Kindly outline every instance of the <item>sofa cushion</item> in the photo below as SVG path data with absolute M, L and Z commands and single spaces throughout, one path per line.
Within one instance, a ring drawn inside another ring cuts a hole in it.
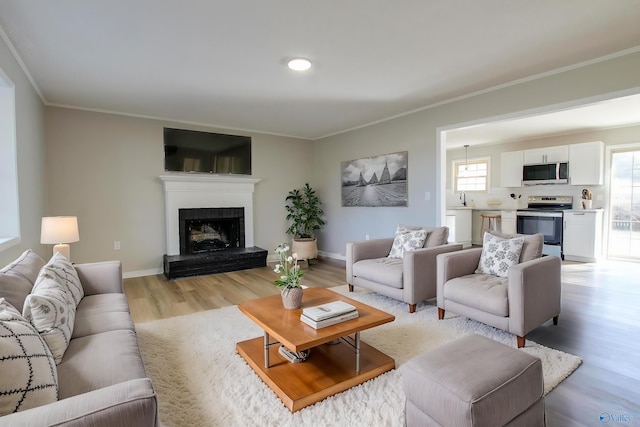
M 544 244 L 544 237 L 540 234 L 529 235 L 519 234 L 507 234 L 494 231 L 490 231 L 490 233 L 496 236 L 508 239 L 517 237 L 521 237 L 523 240 L 523 245 L 519 261 L 521 263 L 536 259 L 541 257 Z
M 508 278 L 504 278 L 489 274 L 471 274 L 449 280 L 444 288 L 444 298 L 469 307 L 475 308 L 482 311 L 505 317 L 509 317 L 508 290 Z
M 134 325 L 129 312 L 129 308 L 125 295 L 113 293 L 111 294 L 102 294 L 85 296 L 77 307 L 74 330 L 71 339 L 114 330 L 134 330 Z
M 46 344 L 31 324 L 13 307 L 4 298 L 0 298 L 0 416 L 55 402 L 58 396 L 58 384 L 56 367 L 53 357 Z
M 72 340 L 61 363 L 57 366 L 59 381 L 59 398 L 62 399 L 133 379 L 146 377 L 142 360 L 139 351 L 135 332 L 130 330 L 117 330 L 76 338 Z
M 69 260 L 59 253 L 55 253 L 43 268 L 39 274 L 39 276 L 45 277 L 54 280 L 58 283 L 65 289 L 76 306 L 79 304 L 84 295 L 83 288 L 75 269 Z
M 426 230 L 409 230 L 402 232 L 396 232 L 393 244 L 388 256 L 391 258 L 403 258 L 404 252 L 407 251 L 414 251 L 423 248 L 427 235 Z
M 0 297 L 6 298 L 7 302 L 19 310 L 22 309 L 26 296 L 30 293 L 40 270 L 46 264 L 43 259 L 29 249 L 24 252 L 14 261 L 0 270 Z
M 403 289 L 403 263 L 401 259 L 385 257 L 387 258 L 382 258 L 362 260 L 354 263 L 352 267 L 354 276 L 378 283 L 383 283 L 394 288 Z
M 433 247 L 442 245 L 446 244 L 448 240 L 449 228 L 445 226 L 441 226 L 443 227 L 426 228 L 428 235 L 424 247 Z
M 501 277 L 507 277 L 509 268 L 519 263 L 521 253 L 524 241 L 521 237 L 509 239 L 499 237 L 485 231 L 483 241 L 483 245 L 480 259 L 476 273 L 487 274 L 492 274 Z
M 446 244 L 448 240 L 449 228 L 445 226 L 439 227 L 429 227 L 413 226 L 409 225 L 399 224 L 396 230 L 396 235 L 400 232 L 414 231 L 421 230 L 425 230 L 427 234 L 427 237 L 424 243 L 423 247 L 431 247 L 438 246 Z
M 76 307 L 66 290 L 57 281 L 40 275 L 33 288 L 32 293 L 27 296 L 23 309 L 23 315 L 35 327 L 47 344 L 57 364 L 60 363 L 70 341 L 74 325 Z

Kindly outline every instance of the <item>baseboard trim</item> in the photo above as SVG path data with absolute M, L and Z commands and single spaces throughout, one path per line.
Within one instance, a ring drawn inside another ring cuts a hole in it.
M 326 258 L 336 259 L 337 260 L 346 261 L 346 256 L 338 253 L 333 253 L 322 251 L 318 251 L 319 256 Z
M 163 272 L 162 268 L 156 268 L 158 269 L 140 270 L 136 271 L 126 272 L 123 273 L 123 277 L 124 279 L 129 278 L 133 278 L 147 276 L 162 274 Z

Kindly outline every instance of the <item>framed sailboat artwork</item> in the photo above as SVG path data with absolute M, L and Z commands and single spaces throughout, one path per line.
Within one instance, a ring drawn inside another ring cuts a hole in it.
M 406 207 L 408 203 L 407 175 L 408 161 L 408 152 L 404 151 L 342 162 L 341 167 L 341 178 L 342 207 Z

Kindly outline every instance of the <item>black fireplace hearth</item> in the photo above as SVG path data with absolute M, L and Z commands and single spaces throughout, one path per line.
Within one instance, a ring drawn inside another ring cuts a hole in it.
M 179 225 L 180 255 L 164 255 L 164 273 L 166 277 L 173 278 L 218 273 L 245 269 L 266 266 L 267 251 L 257 247 L 245 248 L 244 208 L 240 207 L 210 208 L 179 209 Z

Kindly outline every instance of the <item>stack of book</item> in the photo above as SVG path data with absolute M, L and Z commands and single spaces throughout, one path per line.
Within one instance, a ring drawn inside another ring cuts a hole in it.
M 301 317 L 301 321 L 310 326 L 316 329 L 327 327 L 333 325 L 349 320 L 357 318 L 359 315 L 355 306 L 342 301 L 336 301 L 316 306 L 304 308 Z

